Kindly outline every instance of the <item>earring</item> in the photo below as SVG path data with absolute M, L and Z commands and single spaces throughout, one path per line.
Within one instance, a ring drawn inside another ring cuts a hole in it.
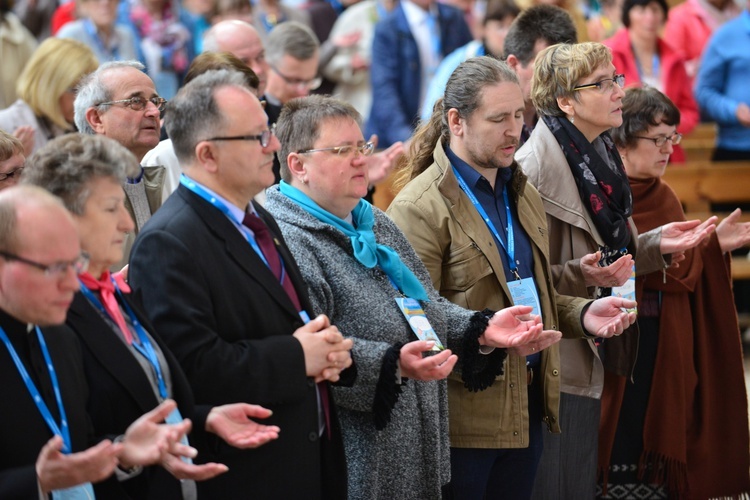
M 567 116 L 567 117 L 571 124 L 574 124 L 574 116 L 572 115 L 571 115 Z

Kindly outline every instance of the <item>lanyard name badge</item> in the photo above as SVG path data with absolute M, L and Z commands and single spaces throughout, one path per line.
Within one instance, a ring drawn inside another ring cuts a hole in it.
M 156 376 L 160 402 L 168 398 L 168 393 L 160 362 L 152 343 L 145 330 L 140 323 L 129 305 L 124 299 L 122 293 L 113 277 L 111 277 L 112 282 L 124 308 L 130 320 L 139 342 L 133 342 L 132 346 L 147 360 L 152 367 Z M 80 287 L 83 294 L 89 301 L 93 305 L 106 316 L 110 316 L 102 304 L 98 299 L 82 282 Z M 177 407 L 165 419 L 166 423 L 172 425 L 181 423 L 183 418 Z M 180 440 L 183 445 L 189 445 L 187 438 L 184 434 Z M 182 456 L 182 460 L 187 463 L 193 463 L 190 458 Z
M 238 227 L 249 244 L 269 269 L 271 268 L 265 256 L 254 238 L 248 233 L 248 229 L 243 224 L 237 224 L 228 207 L 195 182 L 183 174 L 180 178 L 180 183 L 188 189 L 218 209 Z M 279 259 L 281 266 L 280 280 L 279 282 L 283 284 L 285 277 L 285 266 L 280 254 Z M 307 312 L 303 310 L 299 312 L 300 317 L 305 324 L 311 321 Z
M 488 215 L 466 183 L 456 168 L 452 166 L 454 174 L 460 186 L 472 203 L 492 234 L 506 253 L 511 273 L 517 278 L 507 283 L 514 305 L 523 305 L 532 307 L 532 314 L 541 316 L 541 308 L 536 286 L 533 278 L 521 278 L 518 272 L 517 263 L 515 259 L 515 243 L 512 216 L 506 184 L 503 189 L 503 198 L 505 203 L 507 226 L 506 225 L 507 247 Z
M 630 275 L 625 283 L 621 286 L 612 287 L 611 292 L 611 296 L 618 297 L 629 300 L 636 301 L 636 275 L 635 264 L 633 264 Z M 621 308 L 625 312 L 637 312 L 637 307 L 632 308 Z
M 431 351 L 442 351 L 444 348 L 437 335 L 426 317 L 424 310 L 416 299 L 405 297 L 397 297 L 395 300 L 399 308 L 406 319 L 411 329 L 420 340 L 427 341 L 431 341 L 436 342 Z
M 69 455 L 72 451 L 72 446 L 68 422 L 62 400 L 59 383 L 45 340 L 38 326 L 36 326 L 35 330 L 51 381 L 60 417 L 60 426 L 55 420 L 22 362 L 4 330 L 0 326 L 0 338 L 5 345 L 21 377 L 45 422 L 53 434 L 61 436 L 63 440 L 62 452 Z M 95 498 L 91 483 L 86 483 L 64 490 L 56 490 L 52 492 L 53 500 L 79 500 Z

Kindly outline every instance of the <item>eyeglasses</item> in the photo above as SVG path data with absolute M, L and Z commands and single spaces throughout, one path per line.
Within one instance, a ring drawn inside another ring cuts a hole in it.
M 302 79 L 289 77 L 285 75 L 272 65 L 268 66 L 276 73 L 289 85 L 296 87 L 304 87 L 310 90 L 314 90 L 318 88 L 322 83 L 322 78 L 318 77 L 308 80 L 304 80 Z
M 256 140 L 260 142 L 261 147 L 266 148 L 270 143 L 271 137 L 275 135 L 276 124 L 273 124 L 270 129 L 265 130 L 261 134 L 257 135 L 231 136 L 216 137 L 207 139 L 204 141 L 254 141 Z
M 641 136 L 634 136 L 635 138 L 653 141 L 656 146 L 660 148 L 665 145 L 668 140 L 674 145 L 680 144 L 682 138 L 682 134 L 676 133 L 670 136 L 649 137 Z
M 612 78 L 604 79 L 593 83 L 580 85 L 574 87 L 573 90 L 576 91 L 596 87 L 600 93 L 606 93 L 612 91 L 615 83 L 621 88 L 623 88 L 625 84 L 625 74 L 617 74 Z
M 97 105 L 97 107 L 116 104 L 124 104 L 131 109 L 135 111 L 140 111 L 146 108 L 149 101 L 150 102 L 155 105 L 160 112 L 164 110 L 167 103 L 166 99 L 157 96 L 146 99 L 146 98 L 139 96 L 135 96 L 128 99 L 119 100 L 104 102 Z
M 70 267 L 78 274 L 84 273 L 88 269 L 89 261 L 89 256 L 84 252 L 75 260 L 67 262 L 58 262 L 53 264 L 47 265 L 36 262 L 5 251 L 0 251 L 0 256 L 9 261 L 16 261 L 31 266 L 40 270 L 48 277 L 54 277 L 58 278 L 63 276 Z
M 21 174 L 25 167 L 23 166 L 16 169 L 6 173 L 0 173 L 0 182 L 4 182 L 9 179 L 17 179 Z
M 304 154 L 318 152 L 330 151 L 341 157 L 348 157 L 354 152 L 355 152 L 364 156 L 368 156 L 372 154 L 374 150 L 374 143 L 370 142 L 358 146 L 350 145 L 331 147 L 301 150 L 296 153 L 300 154 Z

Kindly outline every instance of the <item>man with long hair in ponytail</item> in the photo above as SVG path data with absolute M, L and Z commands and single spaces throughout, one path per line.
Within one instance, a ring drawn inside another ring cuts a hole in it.
M 540 196 L 514 161 L 523 123 L 524 100 L 517 76 L 507 64 L 485 56 L 464 61 L 454 72 L 447 83 L 444 98 L 436 103 L 431 119 L 419 128 L 412 139 L 410 157 L 400 175 L 401 186 L 406 184 L 387 212 L 400 226 L 431 273 L 433 284 L 446 299 L 473 310 L 498 309 L 521 304 L 533 306 L 533 314 L 541 314 L 545 330 L 561 330 L 566 337 L 609 337 L 619 334 L 636 319 L 634 313 L 621 312 L 620 307 L 633 308 L 635 302 L 615 297 L 594 301 L 558 295 L 551 284 L 545 214 Z M 451 452 L 451 483 L 455 499 L 530 498 L 542 447 L 542 428 L 559 434 L 560 360 L 557 344 L 510 349 L 503 373 L 482 390 L 471 393 L 453 373 L 448 378 Z

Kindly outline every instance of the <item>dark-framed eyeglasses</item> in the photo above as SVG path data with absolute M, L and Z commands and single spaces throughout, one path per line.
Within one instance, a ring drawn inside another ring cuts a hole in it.
M 611 91 L 614 89 L 614 85 L 617 84 L 621 88 L 623 88 L 625 84 L 625 74 L 616 74 L 613 78 L 609 78 L 588 84 L 577 85 L 572 89 L 575 91 L 591 88 L 597 88 L 600 93 L 606 93 Z
M 353 153 L 368 156 L 372 154 L 374 150 L 374 143 L 368 142 L 361 145 L 350 145 L 331 147 L 299 150 L 297 154 L 304 154 L 329 151 L 341 157 L 348 157 Z
M 5 173 L 0 173 L 0 182 L 4 182 L 9 179 L 18 179 L 22 173 L 25 167 L 26 166 L 21 166 L 9 172 Z
M 634 136 L 635 138 L 640 139 L 649 140 L 653 142 L 656 146 L 660 148 L 664 146 L 668 140 L 673 144 L 671 145 L 676 145 L 680 143 L 682 138 L 682 134 L 678 133 L 674 133 L 673 135 L 667 136 L 650 137 L 640 136 Z
M 262 148 L 266 148 L 270 143 L 271 137 L 275 135 L 276 124 L 273 124 L 270 128 L 257 135 L 229 136 L 222 136 L 205 139 L 205 141 L 259 141 Z
M 280 71 L 273 65 L 268 66 L 283 79 L 286 84 L 296 87 L 304 87 L 310 90 L 314 90 L 320 87 L 322 83 L 322 77 L 317 77 L 307 80 L 296 78 L 290 77 L 284 74 Z
M 16 261 L 33 267 L 43 272 L 48 277 L 61 277 L 71 268 L 78 274 L 84 273 L 88 269 L 89 261 L 89 256 L 83 251 L 79 257 L 71 261 L 65 262 L 57 262 L 49 265 L 40 263 L 5 251 L 0 250 L 0 256 L 9 261 Z
M 146 98 L 139 96 L 135 96 L 128 99 L 117 100 L 100 103 L 96 106 L 98 107 L 116 104 L 123 104 L 131 109 L 135 111 L 140 111 L 146 108 L 150 101 L 160 112 L 164 110 L 168 101 L 161 97 L 155 96 L 150 98 Z

